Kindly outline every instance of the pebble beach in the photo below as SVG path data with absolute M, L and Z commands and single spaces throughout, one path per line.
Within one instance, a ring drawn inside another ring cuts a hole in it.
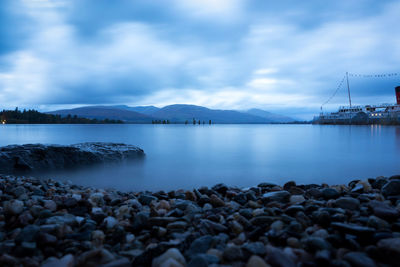
M 238 188 L 223 184 L 190 190 L 176 190 L 168 192 L 123 192 L 78 186 L 71 183 L 20 176 L 0 175 L 0 266 L 163 266 L 244 266 L 248 267 L 281 266 L 398 266 L 400 259 L 400 176 L 370 178 L 352 181 L 346 185 L 319 185 L 315 184 L 301 185 L 292 181 L 279 185 L 266 182 L 250 188 Z

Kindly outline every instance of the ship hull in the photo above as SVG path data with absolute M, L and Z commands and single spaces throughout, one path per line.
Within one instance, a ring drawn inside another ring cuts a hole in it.
M 359 112 L 355 114 L 347 114 L 345 115 L 341 114 L 337 115 L 333 113 L 328 115 L 321 115 L 313 119 L 313 124 L 319 124 L 348 125 L 368 125 L 372 124 L 393 125 L 400 125 L 400 113 L 396 112 L 397 113 L 381 113 L 379 117 L 374 117 L 364 112 Z

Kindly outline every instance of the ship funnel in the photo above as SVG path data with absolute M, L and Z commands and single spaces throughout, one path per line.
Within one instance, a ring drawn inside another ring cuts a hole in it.
M 397 105 L 400 105 L 400 86 L 398 86 L 395 88 L 396 94 Z

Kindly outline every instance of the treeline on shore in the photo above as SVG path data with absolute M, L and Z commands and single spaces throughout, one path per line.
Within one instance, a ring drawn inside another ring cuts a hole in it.
M 3 124 L 111 124 L 124 123 L 120 120 L 115 120 L 105 119 L 101 120 L 97 119 L 91 119 L 79 117 L 76 115 L 68 115 L 63 117 L 60 115 L 55 115 L 43 113 L 33 109 L 25 110 L 27 109 L 22 110 L 22 111 L 17 108 L 14 110 L 4 110 L 0 112 L 0 122 Z
M 147 124 L 151 121 L 140 122 L 128 121 L 117 120 L 113 119 L 91 119 L 70 114 L 66 115 L 52 114 L 43 113 L 33 109 L 25 109 L 21 110 L 17 108 L 14 110 L 7 110 L 3 109 L 0 113 L 0 124 L 111 124 L 134 123 L 142 123 Z M 153 119 L 151 122 L 153 124 L 174 124 L 197 125 L 204 125 L 206 124 L 211 125 L 216 123 L 211 120 L 204 120 L 193 118 L 193 119 L 182 121 L 171 121 L 167 119 Z M 312 122 L 302 121 L 296 121 L 294 122 L 284 122 L 256 123 L 257 124 L 306 124 Z M 217 124 L 221 124 L 219 121 Z

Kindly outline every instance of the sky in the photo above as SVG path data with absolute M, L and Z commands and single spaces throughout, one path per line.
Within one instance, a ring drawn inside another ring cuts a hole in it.
M 44 111 L 88 105 L 154 105 L 160 107 L 171 104 L 192 104 L 221 109 L 240 109 L 259 108 L 278 113 L 310 119 L 320 111 L 321 104 L 330 98 L 347 72 L 357 74 L 374 74 L 399 73 L 391 76 L 366 78 L 350 76 L 349 81 L 353 104 L 374 104 L 395 102 L 394 87 L 400 83 L 400 1 L 352 0 L 267 1 L 263 0 L 118 0 L 2 0 L 0 7 L 0 108 L 34 108 Z M 342 86 L 333 99 L 322 107 L 324 111 L 336 110 L 338 106 L 348 104 L 346 86 Z

